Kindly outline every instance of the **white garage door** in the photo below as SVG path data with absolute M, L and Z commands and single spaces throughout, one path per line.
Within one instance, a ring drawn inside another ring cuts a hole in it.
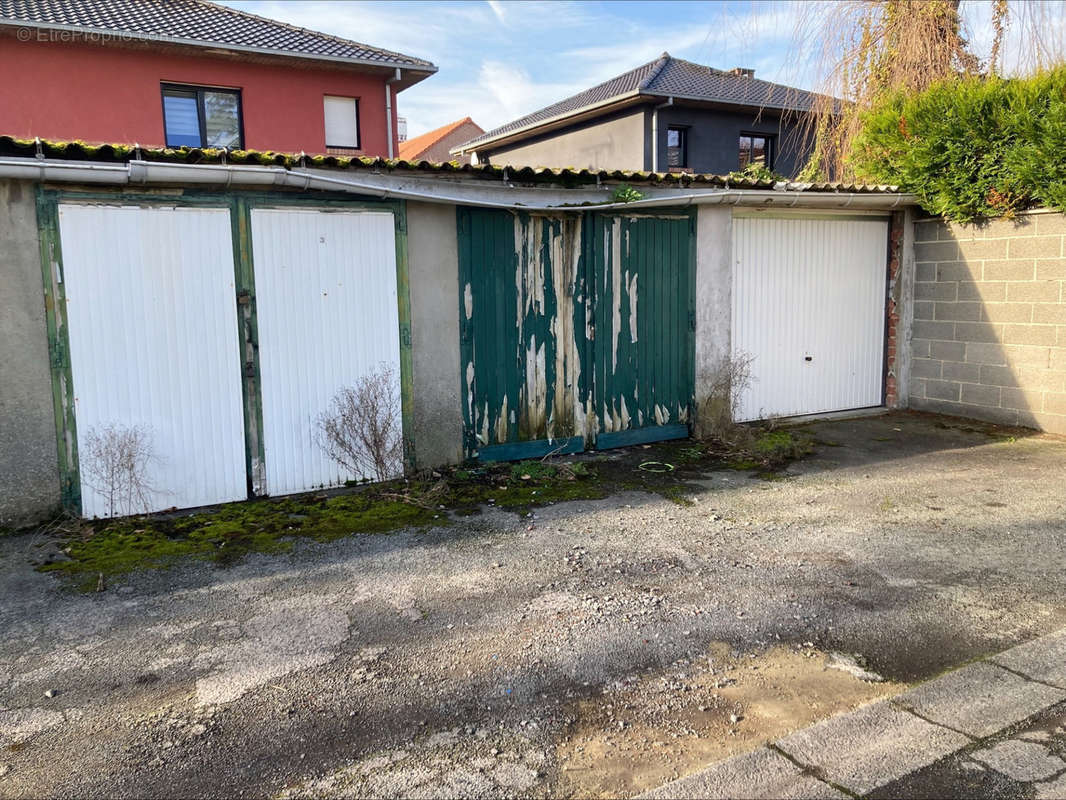
M 230 219 L 227 209 L 155 208 L 62 204 L 58 208 L 81 479 L 82 513 L 88 517 L 189 507 L 247 498 L 247 490 L 241 378 Z M 122 434 L 137 430 L 151 453 L 143 467 L 144 497 L 119 478 L 110 482 L 104 474 L 109 458 L 119 457 Z M 93 447 L 107 439 L 112 431 L 110 447 Z
M 256 209 L 251 212 L 252 244 L 255 274 L 262 395 L 266 492 L 275 495 L 303 491 L 369 476 L 351 475 L 326 456 L 318 441 L 316 422 L 338 390 L 385 365 L 391 366 L 397 397 L 400 377 L 394 219 L 390 212 Z
M 738 216 L 733 222 L 733 294 L 732 343 L 734 358 L 751 357 L 752 382 L 740 399 L 738 420 L 750 420 L 879 406 L 882 400 L 888 222 L 882 219 L 800 218 L 754 218 Z

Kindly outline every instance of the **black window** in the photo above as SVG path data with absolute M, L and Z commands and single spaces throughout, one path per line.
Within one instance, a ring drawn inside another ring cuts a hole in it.
M 674 168 L 683 168 L 687 166 L 687 129 L 671 127 L 667 129 L 667 166 Z
M 769 169 L 773 168 L 773 153 L 774 137 L 762 134 L 742 133 L 739 138 L 739 167 L 743 169 L 750 164 L 762 165 Z
M 239 149 L 243 148 L 241 97 L 240 90 L 163 84 L 162 89 L 163 114 L 166 146 L 171 147 L 205 147 Z

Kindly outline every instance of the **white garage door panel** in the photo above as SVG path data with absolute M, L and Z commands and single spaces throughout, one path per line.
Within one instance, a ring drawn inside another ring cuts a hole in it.
M 90 486 L 87 440 L 90 431 L 111 425 L 142 428 L 148 433 L 155 456 L 149 464 L 147 481 L 152 488 L 147 509 L 117 509 L 118 513 L 196 506 L 246 498 L 247 492 L 241 378 L 230 219 L 227 209 L 111 207 L 64 204 L 58 208 L 82 485 L 82 511 L 85 516 L 108 516 L 109 505 L 101 487 Z
M 733 329 L 733 356 L 751 356 L 752 383 L 741 399 L 738 419 L 748 420 L 817 413 L 881 405 L 882 397 L 885 284 L 888 226 L 885 220 L 734 218 Z
M 388 363 L 395 377 L 394 391 L 399 395 L 399 349 L 394 220 L 390 212 L 328 212 L 319 210 L 255 209 L 251 214 L 262 391 L 266 492 L 275 495 L 303 491 L 368 476 L 351 475 L 327 457 L 317 442 L 316 422 L 338 390 Z

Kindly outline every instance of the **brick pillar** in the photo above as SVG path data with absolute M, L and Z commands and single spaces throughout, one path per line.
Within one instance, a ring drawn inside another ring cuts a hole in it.
M 905 211 L 894 211 L 890 218 L 887 276 L 885 376 L 885 405 L 890 408 L 897 407 L 899 403 L 897 380 L 899 332 L 901 312 L 900 304 L 901 292 L 901 272 L 905 225 Z

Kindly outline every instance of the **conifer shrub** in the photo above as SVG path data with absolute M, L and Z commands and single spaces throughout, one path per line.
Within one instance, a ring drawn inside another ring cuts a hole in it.
M 968 78 L 938 83 L 919 93 L 894 93 L 883 98 L 863 115 L 861 129 L 852 146 L 848 163 L 859 181 L 897 185 L 903 191 L 914 193 L 925 210 L 963 223 L 1010 215 L 1034 205 L 1066 210 L 1066 66 L 1022 79 Z

